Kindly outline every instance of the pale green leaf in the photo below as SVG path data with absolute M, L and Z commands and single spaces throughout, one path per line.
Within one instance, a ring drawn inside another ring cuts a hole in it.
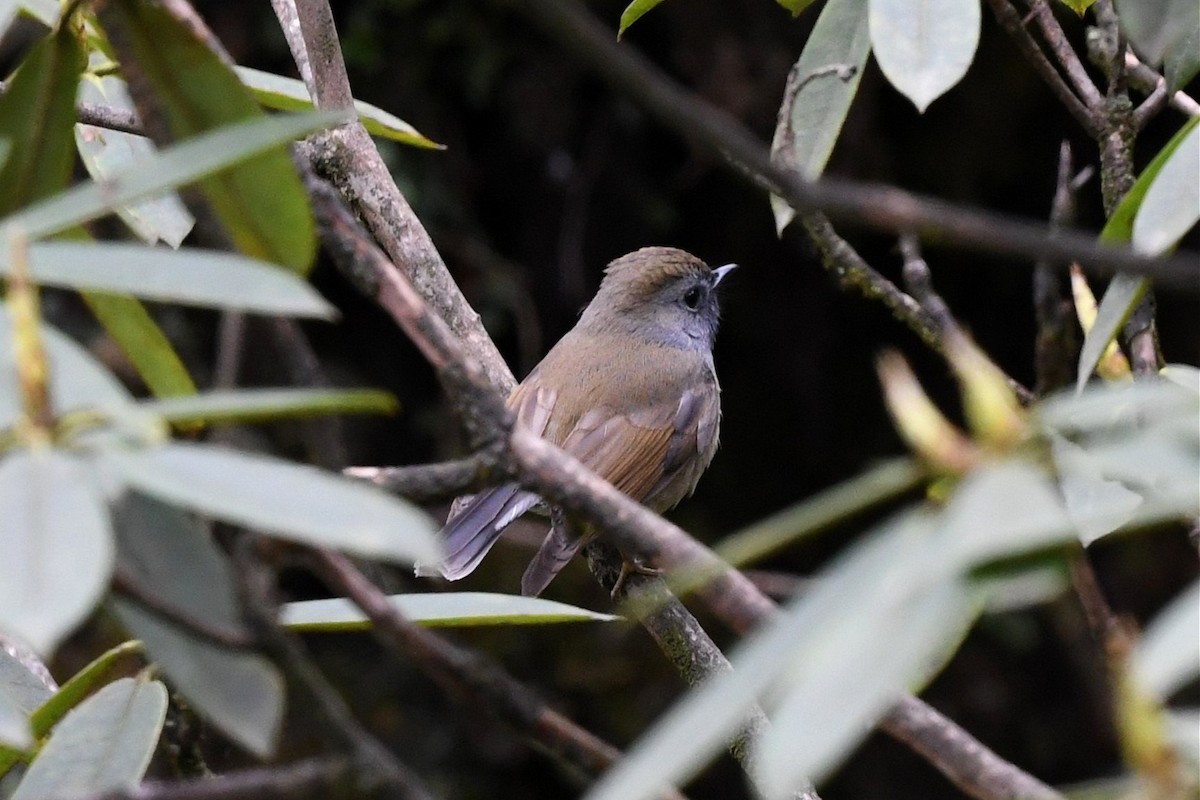
M 1143 632 L 1135 650 L 1133 660 L 1139 687 L 1151 692 L 1163 702 L 1167 701 L 1173 694 L 1200 676 L 1200 581 L 1195 581 L 1155 616 Z
M 622 37 L 625 31 L 635 22 L 655 7 L 665 0 L 632 0 L 622 13 L 620 20 L 618 32 L 618 39 Z
M 822 11 L 799 59 L 790 72 L 781 105 L 771 151 L 772 161 L 798 172 L 810 181 L 820 176 L 831 154 L 856 92 L 870 49 L 866 0 L 830 0 Z M 771 201 L 775 215 L 777 233 L 781 233 L 794 216 L 794 211 L 781 199 L 772 194 Z
M 1132 44 L 1142 58 L 1152 66 L 1159 65 L 1168 51 L 1173 48 L 1180 38 L 1187 35 L 1196 20 L 1197 10 L 1195 0 L 1114 0 L 1121 25 Z
M 157 151 L 150 138 L 77 122 L 75 128 L 76 147 L 89 174 L 94 180 L 104 180 Z M 171 191 L 118 207 L 115 211 L 138 237 L 149 244 L 154 244 L 161 240 L 174 248 L 179 247 L 194 225 L 194 218 L 178 196 Z M 124 110 L 135 110 L 125 82 L 115 75 L 104 75 L 81 81 L 79 85 L 79 101 L 102 104 Z
M 67 800 L 132 789 L 139 783 L 153 755 L 166 713 L 167 695 L 165 687 L 157 681 L 145 681 L 124 677 L 106 686 L 66 716 L 42 748 L 12 796 L 11 800 Z
M 391 414 L 398 408 L 395 397 L 389 393 L 377 390 L 331 389 L 246 389 L 233 391 L 217 391 L 191 396 L 149 400 L 139 403 L 139 408 L 172 424 L 206 423 L 210 424 L 239 423 L 334 414 Z
M 31 279 L 40 284 L 74 289 L 124 293 L 145 299 L 274 315 L 333 318 L 337 311 L 304 280 L 277 266 L 236 254 L 194 249 L 176 250 L 132 244 L 67 242 L 40 242 L 28 247 L 28 268 Z M 10 254 L 0 250 L 0 277 L 11 272 Z
M 113 564 L 113 545 L 105 499 L 78 462 L 60 452 L 45 450 L 23 450 L 9 453 L 0 463 L 0 551 L 6 555 L 0 561 L 0 629 L 29 644 L 38 654 L 52 653 L 60 641 L 89 614 L 106 589 Z
M 1085 449 L 1058 435 L 1051 438 L 1051 451 L 1057 468 L 1066 510 L 1074 525 L 1084 546 L 1088 546 L 1098 539 L 1118 529 L 1129 521 L 1143 501 L 1143 497 L 1121 483 L 1104 477 L 1099 466 Z
M 1118 334 L 1135 309 L 1149 287 L 1149 281 L 1144 276 L 1124 273 L 1114 275 L 1099 304 L 1095 321 L 1085 337 L 1077 370 L 1076 390 L 1081 390 L 1088 381 L 1109 344 Z
M 37 674 L 20 658 L 8 649 L 13 646 L 7 642 L 0 642 L 0 702 L 7 702 L 26 716 L 31 714 L 53 695 L 56 688 L 48 674 L 44 675 Z M 36 658 L 30 651 L 29 657 Z
M 1200 14 L 1193 14 L 1189 25 L 1189 29 L 1179 35 L 1164 55 L 1164 73 L 1168 90 L 1174 92 L 1182 89 L 1190 83 L 1200 71 Z
M 496 625 L 526 625 L 589 621 L 613 621 L 619 617 L 540 598 L 477 592 L 454 592 L 392 595 L 388 599 L 405 618 L 427 627 L 446 627 Z M 351 601 L 342 598 L 290 602 L 283 606 L 280 622 L 295 630 L 325 632 L 364 630 L 371 628 L 370 620 Z
M 56 195 L 0 221 L 0 239 L 7 239 L 10 229 L 17 229 L 31 239 L 42 238 L 107 214 L 116 208 L 169 189 L 180 187 L 283 143 L 344 121 L 345 112 L 321 112 L 281 115 L 226 126 L 206 134 L 199 135 L 147 158 L 103 182 L 90 181 Z
M 959 82 L 973 61 L 980 34 L 981 16 L 979 0 L 868 0 L 870 36 L 873 52 L 884 75 L 893 86 L 912 101 L 919 111 L 924 112 L 928 105 Z
M 1132 243 L 1135 250 L 1153 256 L 1161 254 L 1173 247 L 1200 219 L 1200 127 L 1193 125 L 1185 137 L 1169 156 L 1148 189 L 1133 221 Z
M 314 107 L 306 87 L 302 81 L 246 67 L 238 66 L 235 71 L 244 84 L 251 89 L 259 103 L 268 108 L 289 111 L 309 110 Z M 363 101 L 356 100 L 353 105 L 360 120 L 370 134 L 409 145 L 423 148 L 440 149 L 444 147 L 421 134 L 408 123 L 384 110 Z
M 260 758 L 268 758 L 274 753 L 285 706 L 285 684 L 282 676 L 272 663 L 257 653 L 229 649 L 191 635 L 129 602 L 115 600 L 114 609 L 124 626 L 142 641 L 150 658 L 161 668 L 172 684 L 203 717 L 232 739 Z
M 309 467 L 217 447 L 192 444 L 170 443 L 137 451 L 106 450 L 99 457 L 119 479 L 145 493 L 213 517 L 310 544 L 345 550 L 359 555 L 403 562 L 434 561 L 440 558 L 434 521 L 416 507 L 367 485 Z

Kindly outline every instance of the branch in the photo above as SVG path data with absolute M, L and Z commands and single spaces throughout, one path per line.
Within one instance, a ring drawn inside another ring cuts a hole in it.
M 1062 67 L 1073 85 L 1089 109 L 1096 113 L 1102 106 L 1104 97 L 1090 77 L 1046 0 L 1030 0 L 1029 4 L 1034 16 L 1051 51 Z
M 1131 50 L 1127 50 L 1125 56 L 1126 76 L 1131 86 L 1148 95 L 1155 91 L 1160 85 L 1165 87 L 1166 82 L 1164 77 L 1140 61 L 1136 55 Z M 1170 104 L 1178 110 L 1188 116 L 1200 116 L 1200 103 L 1181 90 L 1170 95 Z
M 426 503 L 449 500 L 497 484 L 494 476 L 496 458 L 485 450 L 459 460 L 422 465 L 383 467 L 352 467 L 342 470 L 347 476 L 366 481 L 386 490 L 402 495 L 415 502 Z
M 884 185 L 866 184 L 831 178 L 810 182 L 770 161 L 768 148 L 736 120 L 691 95 L 668 78 L 641 55 L 617 43 L 613 34 L 573 0 L 507 0 L 568 48 L 570 52 L 668 126 L 717 157 L 752 182 L 779 195 L 798 211 L 822 210 L 835 218 L 896 234 L 907 233 L 973 250 L 1064 262 L 1075 259 L 1096 274 L 1109 275 L 1121 270 L 1150 275 L 1161 283 L 1189 291 L 1197 291 L 1200 255 L 1190 252 L 1156 260 L 1135 254 L 1130 248 L 1100 244 L 1091 232 L 1050 231 L 1049 226 L 967 208 Z
M 433 680 L 464 701 L 487 709 L 545 751 L 589 776 L 595 777 L 612 765 L 621 755 L 618 750 L 552 709 L 532 692 L 484 657 L 456 646 L 405 618 L 379 589 L 375 586 L 343 555 L 327 550 L 313 550 L 313 567 L 329 588 L 347 597 L 371 619 L 375 637 L 400 656 L 415 661 Z M 663 794 L 664 800 L 683 800 L 679 792 L 671 791 Z
M 357 766 L 352 761 L 345 759 L 314 758 L 291 764 L 239 771 L 188 781 L 150 781 L 126 790 L 79 796 L 75 800 L 336 800 L 340 798 L 361 797 L 364 793 L 356 791 Z

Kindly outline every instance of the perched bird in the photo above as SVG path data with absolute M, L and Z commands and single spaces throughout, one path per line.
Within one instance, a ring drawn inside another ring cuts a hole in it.
M 630 497 L 661 513 L 691 494 L 717 449 L 720 414 L 719 389 L 711 353 L 719 321 L 717 286 L 736 264 L 713 269 L 691 254 L 675 248 L 648 247 L 609 263 L 599 290 L 578 321 L 512 393 L 507 401 L 520 423 L 565 450 Z M 418 568 L 421 575 L 437 571 L 451 581 L 471 573 L 508 525 L 541 501 L 538 496 L 513 483 L 479 493 L 442 531 L 447 556 L 434 569 Z M 523 594 L 538 595 L 592 535 L 590 528 L 570 532 L 559 514 L 522 579 Z

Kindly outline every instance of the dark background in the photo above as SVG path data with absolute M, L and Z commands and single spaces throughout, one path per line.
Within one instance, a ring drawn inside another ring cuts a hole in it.
M 709 543 L 904 450 L 881 404 L 873 359 L 886 346 L 902 350 L 940 405 L 957 418 L 956 396 L 945 365 L 879 305 L 838 289 L 797 229 L 777 239 L 766 197 L 653 121 L 570 59 L 564 49 L 499 3 L 452 0 L 346 0 L 333 3 L 356 96 L 398 115 L 448 148 L 438 153 L 379 143 L 402 188 L 519 378 L 572 325 L 610 259 L 650 243 L 684 247 L 710 262 L 743 265 L 725 285 L 724 320 L 715 355 L 723 390 L 722 449 L 693 497 L 672 518 Z M 986 10 L 978 55 L 965 80 L 921 115 L 869 65 L 828 171 L 1038 220 L 1048 215 L 1060 142 L 1071 140 L 1081 165 L 1096 162 L 1096 149 L 1035 76 Z M 924 697 L 1000 753 L 1049 783 L 1065 783 L 1116 774 L 1121 765 L 1106 706 L 1104 667 L 1075 600 L 1069 596 L 1033 609 L 984 619 Z M 361 716 L 447 797 L 555 798 L 575 795 L 576 783 L 481 712 L 456 706 L 424 677 L 384 656 L 365 636 L 312 637 L 308 641 Z M 678 80 L 770 141 L 787 70 L 799 55 L 820 7 L 796 20 L 770 0 L 673 0 L 644 17 L 624 38 Z M 613 625 L 459 632 L 454 637 L 485 649 L 583 725 L 624 748 L 681 690 L 680 681 L 639 628 Z M 340 324 L 305 327 L 334 383 L 386 387 L 401 399 L 398 417 L 343 422 L 353 463 L 415 463 L 462 454 L 461 434 L 429 368 L 384 314 L 349 290 L 330 266 L 321 264 L 313 280 L 345 313 Z M 1008 373 L 1032 386 L 1034 324 L 1029 263 L 945 249 L 928 250 L 934 281 L 956 315 Z M 1116 611 L 1145 620 L 1196 574 L 1196 555 L 1180 529 L 1099 544 L 1093 556 Z M 824 798 L 951 798 L 961 796 L 925 762 L 889 739 L 875 734 L 822 791 Z M 197 2 L 198 8 L 240 64 L 294 75 L 268 3 Z M 1196 295 L 1161 295 L 1159 318 L 1167 361 L 1200 362 Z M 523 524 L 464 588 L 514 592 L 536 528 Z M 866 527 L 862 520 L 772 560 L 769 569 L 808 575 Z M 178 326 L 180 347 L 201 383 L 211 373 L 214 319 L 190 312 Z M 252 325 L 245 380 L 249 385 L 285 382 L 261 324 Z M 550 588 L 550 597 L 604 610 L 608 600 L 577 563 Z M 892 238 L 848 229 L 844 233 L 876 269 L 898 280 L 900 260 Z M 749 797 L 736 768 L 724 758 L 690 789 L 695 798 Z M 1169 108 L 1147 130 L 1136 153 L 1141 167 L 1177 128 L 1182 118 Z M 1103 223 L 1096 178 L 1081 191 L 1078 225 L 1096 231 Z M 302 707 L 292 711 L 290 752 L 304 752 L 320 742 Z M 300 457 L 295 425 L 272 428 L 256 443 Z M 615 32 L 623 1 L 588 4 Z M 287 584 L 298 597 L 320 589 L 297 574 Z M 417 587 L 415 579 L 386 575 L 396 589 Z M 1070 33 L 1081 42 L 1083 26 L 1063 14 Z M 213 737 L 210 745 L 236 762 L 240 757 Z

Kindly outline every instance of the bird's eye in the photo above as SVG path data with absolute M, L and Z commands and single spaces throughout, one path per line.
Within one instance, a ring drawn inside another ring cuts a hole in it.
M 697 309 L 701 299 L 701 291 L 699 287 L 693 287 L 687 291 L 683 298 L 684 303 L 689 309 L 693 310 Z

